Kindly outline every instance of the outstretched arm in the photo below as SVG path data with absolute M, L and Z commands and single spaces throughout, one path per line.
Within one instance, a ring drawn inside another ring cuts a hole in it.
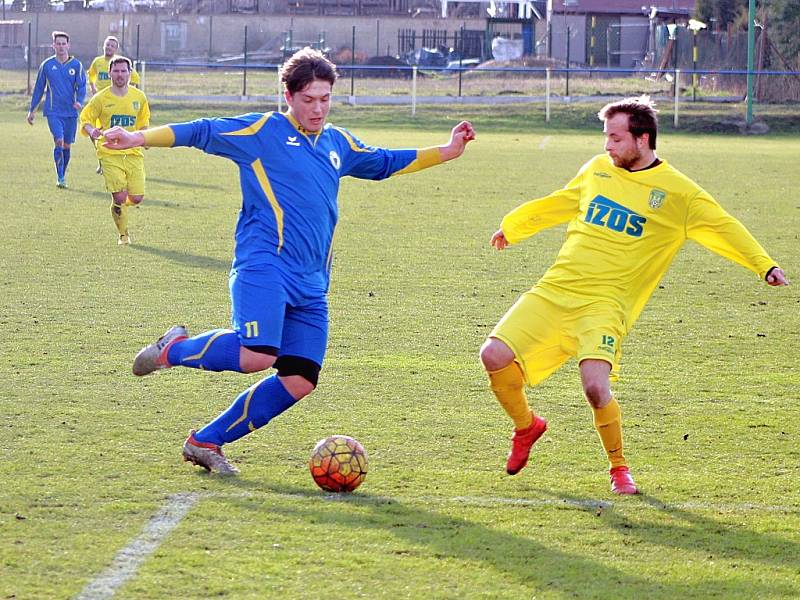
M 392 149 L 367 146 L 349 132 L 341 128 L 333 128 L 345 138 L 348 148 L 343 149 L 343 161 L 341 176 L 351 176 L 363 179 L 379 180 L 395 175 L 402 175 L 419 171 L 459 157 L 463 154 L 467 143 L 475 139 L 475 130 L 469 122 L 462 121 L 452 129 L 449 141 L 444 145 L 410 149 Z
M 170 147 L 174 145 L 175 141 L 175 136 L 174 132 L 170 126 L 162 126 L 151 129 L 131 132 L 120 126 L 115 126 L 102 133 L 106 140 L 103 145 L 108 148 L 120 150 L 143 146 Z

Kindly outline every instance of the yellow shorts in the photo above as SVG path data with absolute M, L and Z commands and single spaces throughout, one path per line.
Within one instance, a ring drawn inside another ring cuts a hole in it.
M 102 166 L 107 191 L 111 193 L 127 190 L 130 195 L 144 195 L 145 189 L 144 157 L 136 154 L 121 154 L 117 155 L 101 157 L 100 162 Z
M 624 314 L 620 306 L 606 300 L 583 298 L 543 291 L 538 288 L 533 288 L 522 295 L 502 318 L 490 335 L 501 340 L 511 348 L 520 364 L 529 385 L 533 386 L 543 381 L 558 369 L 571 357 L 576 357 L 579 362 L 585 359 L 599 359 L 611 363 L 611 380 L 618 380 L 621 357 L 621 343 L 625 333 Z

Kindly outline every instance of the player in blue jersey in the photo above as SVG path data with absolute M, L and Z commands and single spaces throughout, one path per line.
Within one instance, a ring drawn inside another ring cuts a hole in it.
M 54 140 L 54 151 L 53 155 L 57 177 L 57 187 L 66 188 L 66 173 L 70 158 L 70 150 L 76 136 L 78 115 L 86 96 L 86 74 L 80 61 L 69 55 L 70 39 L 67 33 L 54 30 L 52 37 L 55 54 L 41 63 L 32 95 L 27 120 L 33 126 L 35 112 L 44 95 L 43 112 Z
M 243 203 L 236 224 L 234 257 L 229 282 L 232 307 L 232 329 L 214 329 L 190 338 L 185 326 L 173 326 L 158 341 L 143 348 L 134 359 L 133 373 L 140 376 L 175 365 L 212 371 L 258 372 L 274 367 L 278 374 L 266 377 L 241 393 L 227 410 L 199 431 L 192 431 L 183 446 L 184 459 L 212 471 L 230 474 L 238 471 L 223 455 L 221 447 L 263 426 L 315 389 L 326 350 L 328 331 L 328 290 L 332 256 L 332 240 L 338 214 L 337 199 L 340 179 L 345 176 L 376 180 L 420 170 L 461 156 L 467 143 L 476 137 L 470 122 L 462 122 L 453 128 L 448 144 L 431 148 L 394 150 L 367 146 L 346 130 L 326 124 L 336 72 L 335 66 L 319 52 L 306 48 L 296 53 L 284 64 L 281 75 L 289 108 L 288 113 L 255 113 L 232 118 L 207 118 L 133 133 L 117 127 L 104 131 L 107 147 L 119 149 L 141 146 L 191 146 L 234 161 L 239 167 Z

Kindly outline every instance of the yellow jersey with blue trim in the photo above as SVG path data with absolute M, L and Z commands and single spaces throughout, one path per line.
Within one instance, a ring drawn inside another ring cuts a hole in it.
M 207 118 L 168 126 L 174 135 L 171 145 L 196 147 L 208 153 L 229 159 L 238 165 L 242 197 L 242 205 L 236 225 L 233 269 L 260 269 L 269 264 L 285 273 L 311 293 L 327 291 L 332 258 L 332 239 L 338 216 L 338 195 L 340 178 L 347 176 L 376 180 L 421 169 L 441 162 L 438 149 L 391 149 L 368 146 L 347 130 L 327 124 L 318 132 L 305 131 L 290 114 L 272 113 L 252 113 L 231 118 Z M 164 135 L 155 130 L 148 133 L 161 144 Z
M 95 94 L 81 112 L 79 128 L 83 135 L 88 135 L 84 129 L 84 125 L 91 124 L 103 130 L 116 126 L 121 126 L 130 131 L 137 131 L 149 127 L 150 111 L 146 95 L 140 90 L 129 86 L 127 92 L 124 96 L 118 96 L 114 94 L 111 87 L 105 89 Z M 143 155 L 143 149 L 139 147 L 121 150 L 106 148 L 102 142 L 95 145 L 98 158 L 123 154 Z
M 88 82 L 93 83 L 98 92 L 106 88 L 110 87 L 111 83 L 109 72 L 109 63 L 112 57 L 107 57 L 103 54 L 93 59 L 89 68 L 86 72 Z M 130 84 L 140 87 L 140 76 L 134 68 L 131 72 Z
M 548 297 L 557 298 L 560 293 L 607 300 L 619 304 L 624 311 L 626 331 L 630 329 L 679 250 L 687 240 L 693 240 L 714 252 L 751 270 L 763 279 L 769 269 L 777 264 L 739 221 L 724 210 L 709 193 L 665 161 L 638 172 L 616 167 L 607 155 L 598 155 L 586 163 L 565 187 L 547 196 L 523 204 L 504 217 L 501 228 L 508 242 L 514 244 L 548 227 L 568 222 L 565 241 L 554 263 L 536 284 L 536 289 Z

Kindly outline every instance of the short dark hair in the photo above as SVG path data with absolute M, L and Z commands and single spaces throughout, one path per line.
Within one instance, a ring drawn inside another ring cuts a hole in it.
M 333 86 L 338 76 L 336 66 L 318 50 L 306 47 L 293 54 L 284 64 L 281 70 L 281 80 L 290 94 L 294 94 L 303 89 L 315 80 L 327 81 Z
M 109 60 L 109 72 L 113 68 L 115 64 L 120 63 L 126 63 L 128 67 L 128 70 L 132 72 L 133 68 L 132 67 L 132 61 L 128 58 L 124 56 L 116 55 Z
M 605 121 L 620 113 L 628 115 L 628 129 L 634 137 L 639 138 L 645 133 L 649 134 L 649 145 L 650 149 L 656 150 L 656 142 L 658 125 L 657 112 L 655 105 L 647 95 L 632 97 L 607 104 L 598 112 L 598 117 L 601 121 Z
M 71 41 L 69 36 L 66 32 L 60 31 L 53 31 L 52 34 L 52 41 L 55 42 L 57 37 L 62 37 L 66 38 L 67 42 Z

